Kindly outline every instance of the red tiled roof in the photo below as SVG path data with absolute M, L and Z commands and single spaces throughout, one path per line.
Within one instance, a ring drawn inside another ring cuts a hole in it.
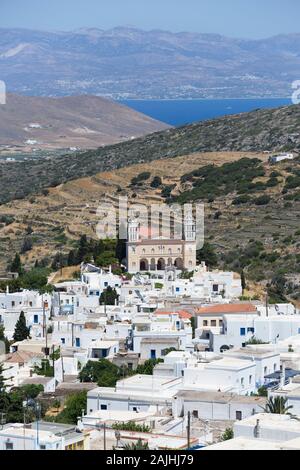
M 252 314 L 257 312 L 257 311 L 254 305 L 250 303 L 239 303 L 237 304 L 224 304 L 214 305 L 202 307 L 195 309 L 197 315 L 210 314 L 231 314 L 246 313 L 250 313 Z
M 184 310 L 174 311 L 170 311 L 158 310 L 153 314 L 158 315 L 167 315 L 178 314 L 179 317 L 183 319 L 191 319 L 193 315 L 188 312 Z

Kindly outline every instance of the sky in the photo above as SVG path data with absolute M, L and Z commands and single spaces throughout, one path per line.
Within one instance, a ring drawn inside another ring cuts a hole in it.
M 147 30 L 156 29 L 162 29 L 176 32 L 185 31 L 208 33 L 216 33 L 231 37 L 252 38 L 262 38 L 284 33 L 294 33 L 299 32 L 300 0 L 0 0 L 0 27 L 11 28 L 20 27 L 24 28 L 54 31 L 68 31 L 88 27 L 94 27 L 102 29 L 108 29 L 118 26 L 129 25 Z

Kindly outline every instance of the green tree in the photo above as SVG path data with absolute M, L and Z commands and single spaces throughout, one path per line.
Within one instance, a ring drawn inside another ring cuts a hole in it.
M 82 416 L 82 411 L 86 412 L 87 396 L 87 391 L 82 391 L 75 394 L 70 395 L 65 402 L 65 406 L 64 410 L 55 417 L 55 421 L 57 422 L 69 424 L 77 424 L 78 417 Z
M 5 352 L 8 353 L 9 353 L 10 347 L 10 343 L 6 336 L 5 335 L 5 330 L 3 325 L 0 325 L 0 341 L 3 341 L 5 345 Z
M 197 258 L 198 262 L 205 261 L 205 262 L 209 267 L 213 267 L 217 266 L 218 260 L 218 259 L 213 246 L 209 243 L 205 242 L 202 248 L 203 249 L 198 250 L 197 253 Z
M 115 301 L 118 301 L 119 296 L 116 291 L 115 289 L 110 286 L 109 286 L 101 293 L 100 300 L 99 298 L 100 305 L 115 305 Z
M 21 311 L 19 318 L 16 324 L 14 333 L 13 337 L 14 341 L 22 341 L 26 339 L 30 336 L 30 330 L 26 325 L 26 319 L 23 311 Z
M 294 407 L 292 405 L 288 406 L 287 405 L 288 398 L 277 396 L 275 397 L 270 397 L 268 400 L 264 409 L 265 413 L 278 414 L 286 414 L 290 415 L 292 414 L 288 411 Z
M 114 386 L 116 382 L 120 376 L 120 370 L 117 366 L 106 359 L 101 359 L 98 361 L 88 361 L 79 374 L 79 378 L 81 382 L 96 382 L 100 386 Z
M 20 276 L 23 272 L 23 269 L 20 256 L 17 252 L 9 268 L 11 272 L 17 272 Z
M 138 365 L 136 369 L 136 374 L 142 374 L 149 375 L 153 375 L 154 366 L 164 361 L 161 359 L 148 359 L 150 360 L 146 360 L 143 364 Z
M 162 183 L 162 180 L 160 176 L 155 176 L 150 184 L 150 185 L 152 188 L 156 188 L 161 187 Z
M 268 391 L 266 387 L 262 386 L 258 388 L 257 392 L 258 396 L 265 397 L 269 396 L 268 395 Z
M 78 255 L 78 262 L 80 262 L 84 261 L 89 254 L 89 246 L 88 242 L 87 237 L 86 235 L 82 235 L 79 242 Z
M 3 366 L 1 362 L 0 365 L 0 395 L 4 395 L 2 394 L 5 393 L 6 386 L 5 384 L 5 380 L 7 379 L 4 379 L 3 374 Z
M 222 435 L 221 438 L 222 441 L 225 441 L 230 440 L 234 438 L 234 433 L 232 428 L 226 428 L 226 429 Z
M 243 293 L 246 288 L 247 288 L 246 283 L 245 274 L 243 269 L 242 268 L 241 275 L 241 281 L 242 291 Z

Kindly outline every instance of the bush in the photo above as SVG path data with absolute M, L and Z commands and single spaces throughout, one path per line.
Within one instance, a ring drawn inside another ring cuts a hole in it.
M 237 205 L 244 204 L 250 202 L 251 199 L 250 198 L 248 195 L 243 195 L 236 197 L 232 202 L 233 205 Z
M 270 201 L 271 200 L 270 196 L 266 195 L 263 195 L 255 199 L 254 203 L 257 205 L 267 205 Z
M 145 181 L 146 181 L 150 178 L 151 174 L 150 172 L 143 172 L 131 179 L 131 185 L 136 186 L 134 185 L 138 185 Z

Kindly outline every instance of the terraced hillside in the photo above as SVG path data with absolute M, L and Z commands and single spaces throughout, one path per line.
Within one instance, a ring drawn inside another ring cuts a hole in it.
M 50 158 L 45 161 L 25 161 L 17 163 L 3 163 L 0 167 L 0 203 L 4 203 L 14 199 L 20 199 L 31 194 L 35 194 L 50 186 L 54 187 L 65 182 L 87 176 L 91 176 L 104 171 L 110 171 L 130 165 L 203 152 L 257 152 L 287 150 L 300 151 L 300 105 L 294 105 L 272 110 L 262 110 L 231 116 L 155 133 L 145 137 L 83 153 L 61 157 Z
M 275 166 L 269 165 L 267 155 L 261 153 L 241 152 L 197 153 L 175 158 L 166 159 L 163 165 L 157 161 L 126 167 L 113 172 L 99 173 L 93 176 L 71 181 L 49 190 L 49 194 L 41 195 L 7 203 L 1 207 L 2 218 L 0 259 L 2 267 L 13 254 L 19 251 L 24 243 L 24 237 L 31 240 L 32 248 L 22 255 L 22 261 L 29 265 L 45 257 L 51 258 L 60 250 L 67 254 L 83 233 L 95 238 L 95 227 L 98 222 L 97 209 L 99 202 L 106 201 L 116 205 L 119 195 L 127 195 L 130 202 L 153 202 L 177 200 L 195 200 L 193 190 L 205 187 L 207 191 L 198 200 L 205 201 L 205 230 L 206 240 L 217 252 L 217 266 L 238 270 L 244 269 L 247 278 L 263 284 L 280 275 L 287 275 L 289 284 L 298 285 L 300 278 L 300 233 L 299 226 L 300 204 L 300 160 L 284 162 Z M 293 295 L 298 295 L 294 288 Z

